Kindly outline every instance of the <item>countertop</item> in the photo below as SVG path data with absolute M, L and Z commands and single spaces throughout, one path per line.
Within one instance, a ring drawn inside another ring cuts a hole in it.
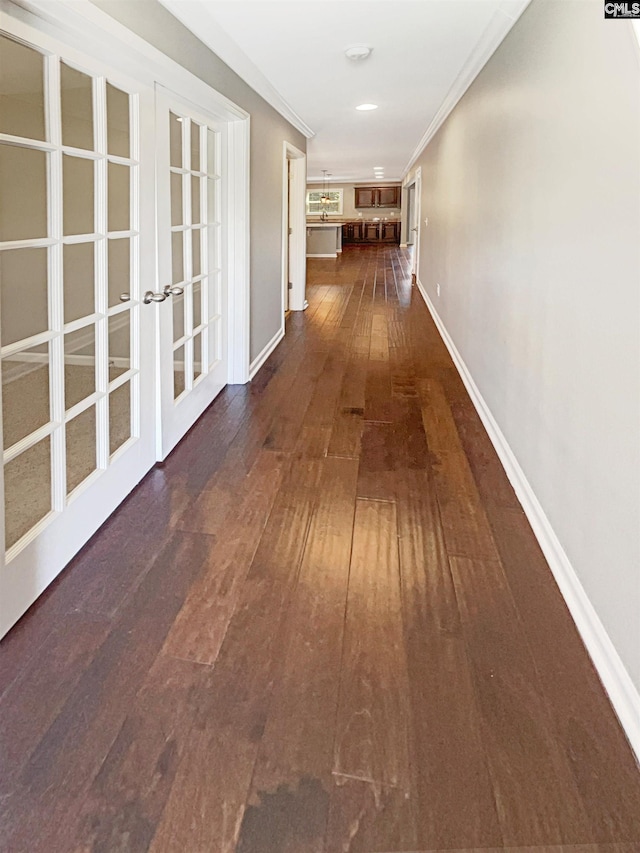
M 398 223 L 401 221 L 396 218 L 390 219 L 383 217 L 379 217 L 377 218 L 366 219 L 362 218 L 353 219 L 328 220 L 324 221 L 320 220 L 306 220 L 307 227 L 324 227 L 339 226 L 351 223 L 372 223 L 381 222 Z

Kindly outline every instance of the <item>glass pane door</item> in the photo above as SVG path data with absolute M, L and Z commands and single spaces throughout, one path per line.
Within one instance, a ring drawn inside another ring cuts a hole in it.
M 137 135 L 139 96 L 112 80 L 105 71 L 37 48 L 7 34 L 0 34 L 0 345 L 2 396 L 4 556 L 0 585 L 0 637 L 104 519 L 106 506 L 115 506 L 153 463 L 153 425 L 143 413 L 141 403 L 142 383 L 154 380 L 141 372 L 141 349 L 153 349 L 153 321 L 141 321 L 140 282 L 140 140 Z
M 158 306 L 161 314 L 162 456 L 166 455 L 227 382 L 226 334 L 226 311 L 223 204 L 225 175 L 223 167 L 226 139 L 225 126 L 195 113 L 164 95 L 157 100 L 159 203 L 159 289 L 167 294 L 167 304 Z

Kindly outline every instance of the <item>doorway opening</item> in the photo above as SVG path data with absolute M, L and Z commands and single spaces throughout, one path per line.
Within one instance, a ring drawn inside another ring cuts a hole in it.
M 307 308 L 306 293 L 306 224 L 305 203 L 306 181 L 306 154 L 285 141 L 283 145 L 282 236 L 282 267 L 283 271 L 282 286 L 282 330 L 284 334 L 284 316 L 289 311 L 299 311 Z
M 404 187 L 403 208 L 404 239 L 401 246 L 411 249 L 412 262 L 411 271 L 412 284 L 416 284 L 419 278 L 420 237 L 421 229 L 421 167 L 414 173 Z

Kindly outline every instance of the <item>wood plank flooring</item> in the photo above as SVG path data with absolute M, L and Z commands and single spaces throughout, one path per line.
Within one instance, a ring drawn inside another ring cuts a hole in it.
M 227 387 L 162 467 L 154 469 L 0 645 L 0 850 L 7 853 L 433 853 L 640 853 L 640 772 L 517 500 L 420 296 L 410 283 L 408 254 L 393 247 L 348 247 L 339 259 L 309 262 L 308 311 L 288 317 L 286 337 L 249 387 Z

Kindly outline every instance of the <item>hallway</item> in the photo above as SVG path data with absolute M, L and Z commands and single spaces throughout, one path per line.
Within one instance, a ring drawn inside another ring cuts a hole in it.
M 226 389 L 167 460 L 153 470 L 0 645 L 0 765 L 0 848 L 8 853 L 362 853 L 405 851 L 526 849 L 526 853 L 638 853 L 640 849 L 640 773 L 521 509 L 420 295 L 410 284 L 408 255 L 398 248 L 351 247 L 336 261 L 309 262 L 308 311 L 289 317 L 286 337 L 251 384 Z

